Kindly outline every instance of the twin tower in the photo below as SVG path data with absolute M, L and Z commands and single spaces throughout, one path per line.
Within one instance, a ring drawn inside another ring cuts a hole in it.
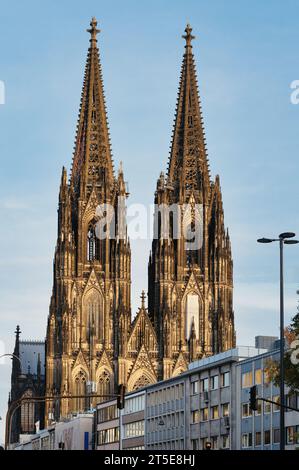
M 233 267 L 230 239 L 225 227 L 219 176 L 213 182 L 210 176 L 192 46 L 192 29 L 188 24 L 184 34 L 185 44 L 170 156 L 166 175 L 160 174 L 155 194 L 155 205 L 157 213 L 160 206 L 181 208 L 175 224 L 172 211 L 155 214 L 155 233 L 148 265 L 148 310 L 143 293 L 140 308 L 132 321 L 130 292 L 131 284 L 131 252 L 126 230 L 126 224 L 119 207 L 128 196 L 122 168 L 115 174 L 113 166 L 97 38 L 97 20 L 93 18 L 88 31 L 91 35 L 85 71 L 71 174 L 68 179 L 67 172 L 63 168 L 59 195 L 58 232 L 54 263 L 54 282 L 47 328 L 46 351 L 46 395 L 54 398 L 47 402 L 46 417 L 53 411 L 56 396 L 65 396 L 55 414 L 61 416 L 83 410 L 100 399 L 79 398 L 91 391 L 98 395 L 114 394 L 119 383 L 125 384 L 128 391 L 135 390 L 148 384 L 177 375 L 186 370 L 190 361 L 223 351 L 235 346 L 235 336 L 233 306 Z M 98 237 L 97 229 L 101 215 L 98 208 L 106 205 L 114 209 L 115 236 L 111 236 L 109 222 L 105 225 L 107 235 Z M 186 243 L 196 227 L 202 235 L 192 244 Z M 118 237 L 120 226 L 123 236 Z M 169 233 L 165 237 L 165 225 Z

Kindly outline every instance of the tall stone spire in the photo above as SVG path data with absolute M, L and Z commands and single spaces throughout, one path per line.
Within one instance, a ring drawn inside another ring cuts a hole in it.
M 204 182 L 209 183 L 209 178 L 208 161 L 205 146 L 205 142 L 203 122 L 201 112 L 201 106 L 197 86 L 196 72 L 192 47 L 192 40 L 196 37 L 192 35 L 192 29 L 188 23 L 185 30 L 185 35 L 182 36 L 186 41 L 181 73 L 175 120 L 168 171 L 168 180 L 174 187 L 184 192 L 192 190 L 200 190 Z
M 197 87 L 195 64 L 192 47 L 192 28 L 188 24 L 184 33 L 185 47 L 181 72 L 174 128 L 167 177 L 161 174 L 158 180 L 155 195 L 154 236 L 148 270 L 148 297 L 149 315 L 155 326 L 159 350 L 159 356 L 162 363 L 159 373 L 161 378 L 168 378 L 176 374 L 178 363 L 183 360 L 185 365 L 190 361 L 229 349 L 235 345 L 233 302 L 232 256 L 229 238 L 225 231 L 224 216 L 219 178 L 212 182 L 210 178 L 199 94 Z M 166 342 L 171 335 L 171 345 Z
M 97 35 L 100 31 L 97 27 L 97 20 L 93 17 L 88 31 L 91 35 L 86 64 L 78 123 L 71 178 L 71 183 L 74 190 L 77 194 L 82 191 L 87 192 L 93 185 L 110 187 L 114 179 L 112 156 L 110 144 L 108 123 L 105 102 L 101 67 L 97 42 Z

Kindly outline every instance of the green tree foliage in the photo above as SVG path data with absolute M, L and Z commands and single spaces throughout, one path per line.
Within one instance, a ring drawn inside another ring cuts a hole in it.
M 296 314 L 293 318 L 290 325 L 285 329 L 285 340 L 288 347 L 285 353 L 284 363 L 285 369 L 285 384 L 290 388 L 289 395 L 299 391 L 299 364 L 295 362 L 299 359 L 299 307 L 298 305 Z M 267 364 L 267 370 L 270 378 L 275 384 L 275 385 L 279 386 L 280 376 L 280 366 L 278 361 L 269 360 Z M 298 343 L 295 341 L 298 340 Z

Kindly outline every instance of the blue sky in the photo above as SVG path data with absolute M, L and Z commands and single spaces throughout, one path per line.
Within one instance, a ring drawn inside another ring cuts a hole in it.
M 183 50 L 182 33 L 188 20 L 197 38 L 194 45 L 212 177 L 219 173 L 222 186 L 226 224 L 230 230 L 234 260 L 235 300 L 235 317 L 239 344 L 253 344 L 256 334 L 278 335 L 278 247 L 257 245 L 256 238 L 265 235 L 272 236 L 286 230 L 299 231 L 298 198 L 299 194 L 298 173 L 299 106 L 290 103 L 290 83 L 299 78 L 299 33 L 297 15 L 298 1 L 240 0 L 184 1 L 170 0 L 132 1 L 29 1 L 3 1 L 1 5 L 0 52 L 0 78 L 6 85 L 6 104 L 0 106 L 0 212 L 1 218 L 0 243 L 0 340 L 6 352 L 12 351 L 15 326 L 20 323 L 23 339 L 44 338 L 52 280 L 52 261 L 55 243 L 58 188 L 62 164 L 70 168 L 88 41 L 87 27 L 92 16 L 97 16 L 102 32 L 99 39 L 113 152 L 115 163 L 124 162 L 125 177 L 129 182 L 131 203 L 152 204 L 157 175 L 166 168 Z M 150 241 L 133 242 L 133 313 L 137 308 L 141 289 L 147 287 L 146 274 Z M 286 320 L 295 312 L 297 302 L 299 247 L 286 247 Z M 9 387 L 10 365 L 9 361 L 0 366 L 0 410 L 2 431 Z

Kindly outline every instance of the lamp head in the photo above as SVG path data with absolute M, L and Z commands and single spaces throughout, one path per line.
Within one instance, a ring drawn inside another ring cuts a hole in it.
M 295 233 L 291 232 L 283 232 L 285 233 L 281 233 L 279 236 L 280 239 L 286 239 L 295 237 Z
M 259 243 L 265 243 L 263 244 L 267 243 L 270 243 L 274 241 L 274 239 L 265 238 L 261 238 L 256 241 Z

